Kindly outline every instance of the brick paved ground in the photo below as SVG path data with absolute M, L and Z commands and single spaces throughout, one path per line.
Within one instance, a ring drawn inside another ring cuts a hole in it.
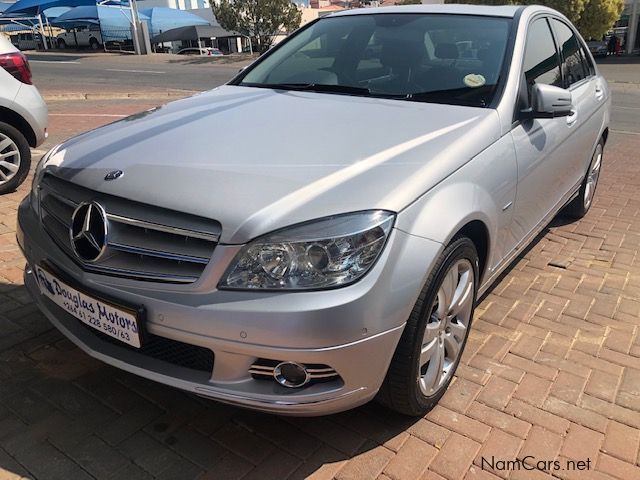
M 248 412 L 212 403 L 136 377 L 96 362 L 72 346 L 36 311 L 22 285 L 23 260 L 15 242 L 15 209 L 29 187 L 0 199 L 0 480 L 29 476 L 41 479 L 286 479 L 463 479 L 540 479 L 640 479 L 639 457 L 640 431 L 640 168 L 640 135 L 612 134 L 607 148 L 602 182 L 590 214 L 578 223 L 555 222 L 480 304 L 461 367 L 449 391 L 432 412 L 422 419 L 399 418 L 373 404 L 327 418 L 291 419 Z M 525 459 L 530 466 L 538 460 L 590 461 L 587 472 L 559 470 L 506 472 L 481 468 L 481 458 L 502 460 Z M 79 130 L 111 119 L 75 120 Z M 55 126 L 70 128 L 65 117 L 52 116 Z

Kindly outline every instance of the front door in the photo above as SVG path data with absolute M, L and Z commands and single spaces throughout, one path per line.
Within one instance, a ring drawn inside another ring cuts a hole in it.
M 511 132 L 516 151 L 518 170 L 518 186 L 511 232 L 513 236 L 511 246 L 515 247 L 519 241 L 528 236 L 558 203 L 568 187 L 565 160 L 560 148 L 574 128 L 577 116 L 568 117 L 526 120 L 519 123 Z M 561 62 L 548 19 L 544 17 L 536 17 L 528 26 L 523 69 L 523 82 L 526 82 L 526 99 L 522 100 L 530 105 L 532 87 L 536 84 L 546 84 L 562 87 Z M 520 106 L 526 108 L 528 104 Z

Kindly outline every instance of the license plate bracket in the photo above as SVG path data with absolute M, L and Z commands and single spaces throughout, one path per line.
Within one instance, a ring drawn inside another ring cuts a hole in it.
M 141 307 L 137 309 L 124 306 L 119 303 L 104 299 L 102 295 L 95 295 L 76 288 L 61 278 L 62 276 L 56 273 L 51 273 L 51 269 L 41 265 L 35 265 L 33 270 L 40 292 L 59 307 L 91 328 L 119 341 L 124 345 L 138 349 L 142 347 L 143 339 L 143 327 L 144 309 Z

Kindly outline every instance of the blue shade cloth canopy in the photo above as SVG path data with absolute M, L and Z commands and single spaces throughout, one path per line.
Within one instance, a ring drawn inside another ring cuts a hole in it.
M 50 20 L 54 19 L 67 12 L 71 10 L 71 7 L 52 7 L 42 12 L 46 18 L 47 17 Z
M 56 18 L 51 24 L 61 28 L 72 28 L 79 26 L 94 24 L 100 24 L 103 30 L 123 29 L 129 29 L 131 24 L 131 12 L 129 8 L 124 8 L 100 6 L 92 5 L 94 6 L 80 6 L 72 9 Z M 140 14 L 139 16 L 141 21 L 150 21 L 146 15 Z
M 97 5 L 76 7 L 50 22 L 54 26 L 67 29 L 95 25 L 100 25 L 101 34 L 103 42 L 131 40 L 131 10 L 127 7 L 118 7 L 98 6 Z M 149 22 L 149 18 L 140 12 L 139 17 L 141 21 Z
M 47 9 L 54 7 L 70 7 L 91 5 L 95 5 L 96 0 L 19 0 L 4 11 L 4 15 L 12 14 L 31 15 L 36 15 Z
M 150 20 L 150 30 L 151 36 L 157 35 L 161 32 L 181 27 L 200 25 L 210 25 L 210 23 L 201 17 L 186 11 L 163 7 L 155 7 L 140 10 L 141 15 L 146 15 Z

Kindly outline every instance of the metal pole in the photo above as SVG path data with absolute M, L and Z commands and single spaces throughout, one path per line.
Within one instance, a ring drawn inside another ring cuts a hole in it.
M 638 27 L 640 11 L 640 0 L 634 0 L 631 7 L 631 11 L 629 25 L 627 31 L 627 37 L 625 46 L 628 54 L 632 54 L 634 50 L 637 36 Z
M 38 13 L 37 19 L 38 17 L 39 27 L 40 33 L 42 37 L 44 49 L 46 52 L 48 49 L 48 47 L 44 29 L 42 21 L 42 15 Z
M 129 0 L 130 4 L 131 16 L 131 20 L 133 28 L 133 38 L 134 50 L 136 55 L 141 55 L 141 50 L 139 34 L 139 18 L 137 5 L 136 0 Z
M 49 39 L 51 43 L 49 46 L 53 49 L 54 48 L 52 44 L 53 42 L 53 33 L 52 28 L 48 20 L 48 17 L 45 17 L 46 24 L 49 32 Z

